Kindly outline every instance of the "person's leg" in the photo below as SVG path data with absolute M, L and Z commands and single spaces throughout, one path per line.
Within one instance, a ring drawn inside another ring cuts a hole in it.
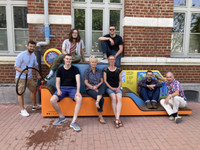
M 81 95 L 79 96 L 75 96 L 74 99 L 76 102 L 75 110 L 74 111 L 74 115 L 72 121 L 73 122 L 75 122 L 78 116 L 79 111 L 80 111 L 82 100 L 82 96 Z
M 27 87 L 30 91 L 31 93 L 30 97 L 32 101 L 33 105 L 33 106 L 37 106 L 36 99 L 36 95 L 37 89 L 36 88 L 36 84 L 32 78 L 30 79 L 28 79 L 27 83 Z
M 97 95 L 99 94 L 95 91 L 90 89 L 91 90 L 87 90 L 86 93 L 94 99 L 96 100 L 96 105 L 98 112 L 102 112 L 102 108 L 99 104 L 101 103 L 99 103 L 102 97 L 102 95 Z
M 105 41 L 101 41 L 101 44 L 103 55 L 104 58 L 107 59 L 108 55 L 109 48 L 107 42 Z
M 150 102 L 150 98 L 148 92 L 149 91 L 148 88 L 142 87 L 141 86 L 140 95 L 142 99 L 143 99 L 145 103 Z
M 122 103 L 122 94 L 121 93 L 117 93 L 116 95 L 117 99 L 116 113 L 116 119 L 120 120 L 119 119 L 121 111 Z
M 25 109 L 24 106 L 24 94 L 20 96 L 18 94 L 18 103 L 20 107 L 20 110 L 24 110 Z
M 165 99 L 162 99 L 161 98 L 160 103 L 167 112 L 169 116 L 173 114 L 174 113 L 175 113 L 172 108 L 171 105 L 172 107 L 173 103 L 171 99 L 169 100 L 169 104 L 165 104 L 164 101 L 165 103 Z
M 160 88 L 155 88 L 152 93 L 152 101 L 158 103 L 158 102 L 160 95 Z
M 173 108 L 173 110 L 176 114 L 178 111 L 179 107 L 183 107 L 182 108 L 186 106 L 187 103 L 186 102 L 183 98 L 179 96 L 175 96 L 173 99 L 174 103 Z
M 58 68 L 61 63 L 62 65 L 63 60 L 65 56 L 65 54 L 60 54 L 59 56 L 55 58 L 52 65 L 50 69 L 54 71 L 55 72 L 57 68 Z
M 53 95 L 50 100 L 51 104 L 55 110 L 59 115 L 59 117 L 63 118 L 64 116 L 61 110 L 59 104 L 58 106 L 58 101 L 59 99 L 57 95 Z
M 18 97 L 18 103 L 20 107 L 20 110 L 24 110 L 25 109 L 24 106 L 24 96 L 25 92 L 24 94 L 20 96 L 19 94 Z M 18 92 L 21 93 L 22 93 L 23 89 L 24 89 L 25 81 L 24 79 L 20 79 L 18 85 Z M 15 81 L 17 84 L 17 79 Z

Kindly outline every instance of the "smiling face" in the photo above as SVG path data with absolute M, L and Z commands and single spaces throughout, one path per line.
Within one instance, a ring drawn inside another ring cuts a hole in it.
M 92 69 L 95 69 L 97 64 L 97 59 L 95 58 L 91 58 L 90 61 L 90 65 Z
M 30 54 L 34 52 L 36 48 L 36 45 L 34 44 L 29 43 L 27 46 L 27 49 Z
M 77 30 L 73 30 L 72 34 L 72 38 L 75 39 L 78 37 L 78 31 Z
M 169 72 L 166 74 L 166 78 L 169 83 L 172 83 L 174 79 L 174 77 L 173 73 Z
M 72 61 L 72 56 L 70 56 L 66 55 L 64 59 L 65 65 L 71 65 Z
M 111 67 L 111 65 L 115 65 L 115 57 L 113 56 L 109 56 L 108 60 L 110 65 Z
M 110 35 L 114 35 L 116 31 L 115 26 L 110 26 L 109 31 Z
M 147 72 L 146 77 L 147 81 L 151 81 L 153 77 L 153 73 L 151 72 Z

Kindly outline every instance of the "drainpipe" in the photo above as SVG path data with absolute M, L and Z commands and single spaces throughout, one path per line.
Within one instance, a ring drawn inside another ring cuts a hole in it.
M 44 23 L 45 37 L 45 41 L 43 41 L 37 42 L 36 49 L 36 53 L 38 64 L 39 71 L 40 73 L 42 72 L 41 69 L 41 50 L 40 46 L 44 46 L 49 45 L 50 41 L 50 37 L 54 37 L 54 35 L 50 35 L 49 20 L 48 5 L 48 0 L 44 0 Z M 38 83 L 39 85 L 41 84 L 39 83 Z

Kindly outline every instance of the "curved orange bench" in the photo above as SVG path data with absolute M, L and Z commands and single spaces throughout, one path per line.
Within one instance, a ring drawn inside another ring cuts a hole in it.
M 122 106 L 121 115 L 124 116 L 128 116 L 149 115 L 167 115 L 166 111 L 161 107 L 163 106 L 159 106 L 158 109 L 147 109 L 146 106 L 142 105 L 137 105 L 131 97 L 127 94 L 125 93 L 130 92 L 131 92 L 128 88 L 124 88 L 123 91 Z M 42 114 L 43 117 L 51 117 L 58 116 L 57 112 L 55 111 L 50 102 L 50 99 L 52 95 L 52 90 L 47 89 L 47 86 L 43 86 L 41 90 L 41 94 Z M 86 96 L 88 95 L 83 94 L 82 104 L 80 109 L 79 116 L 98 116 L 98 114 L 97 110 L 95 106 L 95 101 L 93 98 Z M 59 105 L 62 111 L 65 116 L 73 116 L 74 112 L 75 104 L 77 104 L 68 97 L 66 97 L 61 101 L 60 100 Z M 112 116 L 114 115 L 112 109 L 110 96 L 109 98 L 106 94 L 104 97 L 103 115 L 106 116 Z M 180 109 L 178 113 L 182 115 L 188 115 L 192 114 L 192 110 L 188 108 L 183 108 L 185 109 Z

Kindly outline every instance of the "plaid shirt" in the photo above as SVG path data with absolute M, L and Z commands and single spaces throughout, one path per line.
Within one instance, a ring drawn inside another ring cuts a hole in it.
M 184 94 L 183 90 L 180 84 L 180 82 L 174 79 L 171 84 L 170 82 L 169 84 L 168 80 L 166 83 L 168 92 L 168 94 L 172 94 L 176 91 L 178 90 L 179 92 L 179 96 L 185 99 L 186 101 L 186 98 Z

